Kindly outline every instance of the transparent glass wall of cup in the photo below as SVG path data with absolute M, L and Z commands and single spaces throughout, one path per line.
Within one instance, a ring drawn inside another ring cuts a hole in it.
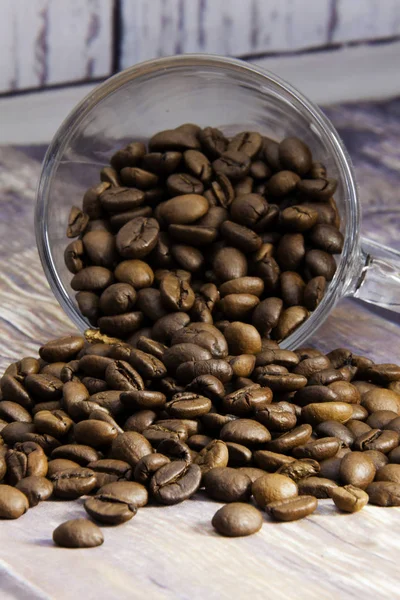
M 310 146 L 315 160 L 322 161 L 327 167 L 329 176 L 338 178 L 339 183 L 335 198 L 340 211 L 345 242 L 336 273 L 323 300 L 307 321 L 281 343 L 283 348 L 295 348 L 303 345 L 327 317 L 336 302 L 345 295 L 353 296 L 400 312 L 400 254 L 366 240 L 359 240 L 360 209 L 353 170 L 350 159 L 335 129 L 319 108 L 278 77 L 243 61 L 208 55 L 183 55 L 155 60 L 137 65 L 113 77 L 99 86 L 80 103 L 65 120 L 56 134 L 45 157 L 37 195 L 36 228 L 38 248 L 44 269 L 52 290 L 62 307 L 79 329 L 83 330 L 89 326 L 78 310 L 70 284 L 71 275 L 65 268 L 63 254 L 68 241 L 65 234 L 69 211 L 72 205 L 80 206 L 85 189 L 99 181 L 99 172 L 117 149 L 134 140 L 145 140 L 158 131 L 175 127 L 186 122 L 222 128 L 228 136 L 243 130 L 256 130 L 276 140 L 289 136 L 298 136 Z

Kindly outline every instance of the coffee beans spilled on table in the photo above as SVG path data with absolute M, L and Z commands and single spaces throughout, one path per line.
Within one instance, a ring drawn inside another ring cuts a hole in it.
M 85 192 L 82 207 L 72 208 L 66 234 L 73 239 L 64 252 L 79 309 L 94 328 L 44 344 L 36 357 L 25 357 L 9 366 L 0 380 L 0 518 L 17 519 L 41 501 L 84 499 L 82 517 L 61 523 L 52 534 L 55 544 L 68 548 L 93 547 L 103 544 L 102 526 L 119 525 L 132 520 L 147 504 L 176 505 L 200 493 L 225 505 L 214 514 L 212 525 L 219 534 L 235 538 L 259 532 L 265 518 L 283 522 L 299 520 L 316 512 L 319 499 L 331 499 L 342 514 L 360 511 L 368 502 L 380 506 L 400 506 L 400 366 L 376 363 L 341 347 L 327 354 L 311 348 L 283 351 L 278 344 L 300 326 L 318 305 L 337 268 L 334 256 L 344 247 L 339 215 L 333 196 L 337 185 L 300 139 L 290 137 L 278 143 L 255 132 L 243 132 L 228 140 L 219 129 L 188 124 L 154 135 L 147 145 L 136 141 L 115 153 L 100 175 L 101 182 Z
M 49 342 L 39 349 L 39 357 L 26 357 L 8 367 L 0 381 L 1 398 L 0 405 L 0 518 L 15 519 L 47 499 L 72 500 L 85 496 L 84 507 L 88 517 L 65 522 L 54 531 L 54 543 L 67 547 L 92 547 L 103 543 L 102 525 L 118 525 L 131 520 L 146 504 L 174 505 L 194 496 L 198 492 L 226 505 L 217 511 L 211 522 L 217 532 L 228 537 L 243 536 L 257 532 L 264 522 L 263 513 L 277 521 L 295 521 L 316 512 L 319 499 L 331 498 L 341 513 L 359 512 L 368 502 L 380 506 L 400 506 L 400 365 L 376 364 L 341 347 L 325 355 L 310 347 L 293 351 L 280 349 L 277 342 L 262 337 L 252 325 L 241 323 L 227 326 L 226 336 L 211 323 L 181 321 L 181 311 L 163 317 L 163 327 L 154 324 L 151 337 L 140 335 L 134 345 L 88 330 L 85 337 L 74 335 Z M 247 353 L 242 353 L 243 342 L 252 339 Z M 236 326 L 236 336 L 229 336 L 229 327 Z

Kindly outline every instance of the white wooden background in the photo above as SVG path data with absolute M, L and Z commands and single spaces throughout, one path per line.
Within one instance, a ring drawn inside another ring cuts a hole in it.
M 351 42 L 400 37 L 400 0 L 0 0 L 0 94 L 73 82 L 98 80 L 139 61 L 168 54 L 193 52 L 212 52 L 220 54 L 251 57 L 274 53 L 285 53 Z

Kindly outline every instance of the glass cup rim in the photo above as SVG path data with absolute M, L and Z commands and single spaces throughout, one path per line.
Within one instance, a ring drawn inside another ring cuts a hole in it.
M 157 74 L 173 68 L 218 68 L 222 71 L 231 71 L 256 78 L 260 84 L 263 82 L 271 84 L 305 111 L 323 139 L 328 142 L 339 170 L 348 209 L 344 246 L 335 275 L 330 283 L 322 301 L 305 322 L 279 344 L 283 348 L 295 348 L 300 346 L 325 320 L 336 302 L 343 294 L 350 280 L 351 268 L 358 254 L 360 210 L 355 177 L 350 157 L 334 126 L 317 105 L 306 97 L 289 83 L 265 69 L 239 59 L 202 53 L 171 56 L 149 60 L 132 66 L 114 75 L 98 85 L 81 100 L 70 112 L 59 127 L 48 148 L 44 158 L 36 194 L 35 228 L 37 246 L 42 266 L 53 293 L 61 306 L 73 323 L 83 330 L 87 328 L 88 324 L 72 301 L 56 269 L 51 250 L 47 227 L 47 219 L 50 187 L 53 176 L 65 147 L 78 128 L 81 121 L 104 99 L 126 84 L 146 75 Z

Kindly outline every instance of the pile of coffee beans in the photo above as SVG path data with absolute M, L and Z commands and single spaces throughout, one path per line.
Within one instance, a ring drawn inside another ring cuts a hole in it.
M 65 248 L 65 264 L 73 275 L 71 283 L 80 312 L 103 333 L 130 341 L 172 311 L 185 313 L 187 321 L 213 323 L 221 327 L 236 321 L 253 324 L 263 336 L 280 341 L 288 336 L 305 321 L 320 302 L 336 270 L 335 254 L 340 254 L 343 246 L 339 214 L 333 197 L 338 181 L 328 178 L 325 165 L 314 161 L 309 147 L 297 137 L 289 137 L 279 143 L 252 131 L 241 132 L 229 139 L 219 129 L 186 124 L 174 129 L 157 133 L 148 141 L 148 147 L 141 141 L 131 143 L 111 156 L 111 166 L 101 169 L 100 182 L 84 194 L 82 208 L 74 206 L 70 213 L 67 236 L 75 239 Z
M 142 335 L 132 344 L 110 338 L 90 329 L 85 337 L 71 336 L 49 342 L 39 349 L 39 358 L 27 357 L 8 366 L 0 382 L 0 518 L 16 519 L 30 508 L 52 497 L 61 500 L 85 497 L 84 508 L 88 517 L 65 522 L 53 532 L 54 543 L 67 547 L 88 547 L 103 544 L 103 535 L 97 525 L 116 525 L 129 521 L 145 504 L 175 505 L 201 491 L 215 501 L 227 503 L 212 518 L 214 529 L 224 536 L 242 536 L 257 532 L 264 522 L 261 510 L 277 521 L 291 521 L 307 517 L 317 509 L 318 499 L 331 498 L 342 513 L 360 511 L 368 502 L 380 506 L 400 506 L 400 365 L 376 364 L 341 347 L 326 355 L 314 349 L 281 350 L 276 342 L 262 337 L 251 323 L 230 322 L 223 331 L 206 322 L 188 322 L 187 312 L 174 312 L 155 321 L 149 337 Z

